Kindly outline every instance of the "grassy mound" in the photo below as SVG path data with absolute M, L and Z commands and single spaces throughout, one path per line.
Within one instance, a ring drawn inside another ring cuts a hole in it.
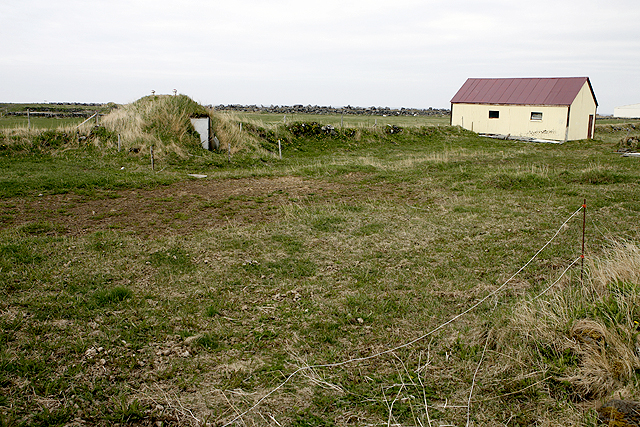
M 8 154 L 49 154 L 64 150 L 85 147 L 97 148 L 102 151 L 116 149 L 119 139 L 123 150 L 148 154 L 152 145 L 155 156 L 159 158 L 170 156 L 185 158 L 191 153 L 201 150 L 199 136 L 190 122 L 190 118 L 210 116 L 206 108 L 184 95 L 174 96 L 162 95 L 144 97 L 132 103 L 113 108 L 109 113 L 95 120 L 90 118 L 78 126 L 73 125 L 61 126 L 56 129 L 36 129 L 22 128 L 4 129 L 0 134 L 0 150 Z
M 199 136 L 190 122 L 190 118 L 199 117 L 206 117 L 210 114 L 204 107 L 185 95 L 172 96 L 166 95 L 144 97 L 130 104 L 123 105 L 106 116 L 102 122 L 106 130 L 114 134 L 120 134 L 123 148 L 147 153 L 152 145 L 156 156 L 161 158 L 168 155 L 176 155 L 181 158 L 185 157 L 191 152 L 200 149 Z

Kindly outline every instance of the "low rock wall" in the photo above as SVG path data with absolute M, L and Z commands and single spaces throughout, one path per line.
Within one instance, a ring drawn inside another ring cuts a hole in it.
M 257 113 L 260 112 L 278 114 L 303 114 L 326 115 L 333 114 L 356 115 L 395 116 L 425 116 L 450 115 L 450 109 L 426 109 L 406 108 L 394 109 L 387 107 L 355 107 L 351 106 L 341 107 L 303 105 L 283 106 L 264 106 L 232 104 L 230 105 L 224 105 L 208 106 L 216 111 L 226 111 L 249 112 Z

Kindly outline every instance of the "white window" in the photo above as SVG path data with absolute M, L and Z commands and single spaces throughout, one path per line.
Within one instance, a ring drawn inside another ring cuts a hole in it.
M 531 112 L 531 116 L 530 120 L 535 121 L 541 121 L 543 116 L 543 113 L 541 112 Z

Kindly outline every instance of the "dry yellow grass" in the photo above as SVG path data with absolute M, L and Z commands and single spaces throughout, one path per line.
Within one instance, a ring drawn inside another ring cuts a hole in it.
M 575 366 L 568 366 L 566 371 L 557 376 L 557 380 L 569 382 L 572 393 L 579 399 L 602 398 L 615 394 L 638 398 L 637 393 L 632 391 L 637 385 L 636 370 L 640 369 L 640 342 L 638 338 L 638 306 L 640 295 L 640 248 L 633 242 L 619 242 L 614 244 L 599 257 L 591 261 L 585 282 L 565 280 L 563 285 L 543 298 L 523 303 L 516 308 L 513 316 L 515 327 L 537 351 L 541 346 L 553 348 L 558 356 L 562 355 L 576 361 Z M 555 360 L 549 360 L 541 367 L 549 372 L 554 370 Z
M 189 118 L 208 115 L 208 111 L 191 99 L 183 95 L 176 96 L 160 95 L 141 98 L 133 103 L 120 106 L 102 119 L 102 124 L 110 131 L 120 135 L 122 148 L 127 149 L 134 148 L 146 153 L 153 146 L 155 155 L 160 158 L 172 153 L 181 158 L 187 157 L 190 149 L 199 146 L 198 138 Z

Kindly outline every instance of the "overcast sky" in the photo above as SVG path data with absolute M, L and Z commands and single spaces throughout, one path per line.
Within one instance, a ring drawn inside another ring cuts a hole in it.
M 611 114 L 615 106 L 640 103 L 640 0 L 544 0 L 528 1 L 506 0 L 224 0 L 3 0 L 0 6 L 0 102 L 131 102 L 152 92 L 172 93 L 173 88 L 204 104 L 220 104 L 369 106 L 450 108 L 449 101 L 468 77 L 541 77 L 590 76 L 601 114 Z

